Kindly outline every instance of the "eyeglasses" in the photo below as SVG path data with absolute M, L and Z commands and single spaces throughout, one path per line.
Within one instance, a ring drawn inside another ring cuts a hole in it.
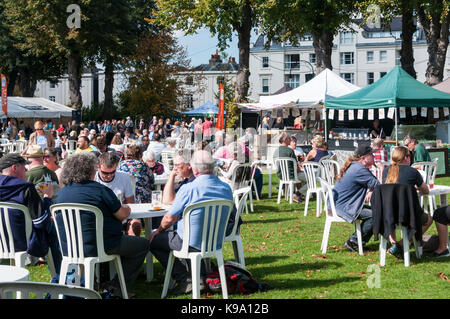
M 39 131 L 43 131 L 43 128 L 37 128 L 34 130 Z
M 108 176 L 113 175 L 116 173 L 116 170 L 110 172 L 106 172 L 101 170 L 101 172 L 100 170 L 101 174 Z

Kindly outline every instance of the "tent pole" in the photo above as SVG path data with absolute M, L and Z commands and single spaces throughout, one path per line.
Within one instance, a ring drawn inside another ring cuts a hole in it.
M 323 110 L 322 114 L 324 114 L 324 134 L 325 140 L 328 144 L 328 137 L 327 120 L 327 114 L 325 105 L 324 103 Z
M 396 146 L 398 146 L 398 128 L 397 113 L 397 106 L 394 110 L 395 122 L 395 134 L 396 142 Z
M 263 131 L 262 114 L 262 110 L 260 110 L 260 134 L 259 145 L 260 143 L 259 148 L 259 159 L 262 160 L 262 147 Z

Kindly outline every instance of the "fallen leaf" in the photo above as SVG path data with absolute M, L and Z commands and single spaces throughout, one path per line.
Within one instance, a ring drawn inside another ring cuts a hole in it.
M 446 281 L 450 281 L 450 280 L 444 273 L 440 272 L 439 274 L 438 272 L 438 275 L 441 279 Z

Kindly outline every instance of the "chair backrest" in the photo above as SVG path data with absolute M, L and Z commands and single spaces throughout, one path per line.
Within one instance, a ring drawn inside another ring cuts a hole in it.
M 317 178 L 319 173 L 321 175 L 319 176 L 324 176 L 324 169 L 322 165 L 316 162 L 304 162 L 302 165 L 305 175 L 308 189 L 313 189 L 317 187 Z
M 326 160 L 321 160 L 319 163 L 323 166 L 324 170 L 324 176 L 326 180 L 330 185 L 334 185 L 336 180 L 336 178 L 339 173 L 341 168 L 339 163 L 337 161 L 330 159 L 324 159 Z
M 247 186 L 250 185 L 251 180 L 252 176 L 251 164 L 249 163 L 245 163 L 235 166 L 232 175 L 232 183 L 231 183 L 233 191 Z
M 56 227 L 61 250 L 64 253 L 62 242 L 66 242 L 67 246 L 67 255 L 73 263 L 83 263 L 85 258 L 84 252 L 83 231 L 81 223 L 81 214 L 87 213 L 94 214 L 96 227 L 95 231 L 97 252 L 97 257 L 100 259 L 108 258 L 104 250 L 103 227 L 103 215 L 100 209 L 91 205 L 72 203 L 65 203 L 63 204 L 56 204 L 51 206 L 50 209 Z M 64 228 L 64 234 L 59 230 Z M 56 217 L 61 214 L 61 219 Z
M 4 138 L 0 138 L 0 144 L 9 144 L 10 142 L 8 139 Z
M 70 151 L 75 151 L 77 148 L 77 140 L 67 140 L 67 150 Z
M 411 166 L 425 173 L 423 174 L 424 178 L 424 183 L 427 184 L 434 184 L 435 179 L 438 166 L 438 163 L 434 162 L 417 162 Z
M 132 187 L 133 195 L 135 199 L 136 197 L 136 181 L 133 175 L 130 175 L 130 179 Z
M 16 142 L 15 140 L 16 146 L 16 152 L 18 152 L 22 153 L 25 149 L 28 144 L 28 141 L 26 140 L 17 140 Z
M 188 255 L 189 249 L 189 241 L 191 229 L 190 228 L 190 221 L 191 213 L 199 209 L 203 209 L 203 217 L 201 249 L 200 251 L 202 255 L 208 254 L 212 254 L 218 250 L 217 247 L 222 247 L 225 236 L 226 228 L 233 205 L 233 201 L 227 200 L 208 200 L 189 205 L 183 210 L 183 236 L 184 238 L 181 251 L 181 253 Z M 221 224 L 222 220 L 226 220 L 225 226 Z
M 53 283 L 21 281 L 15 281 L 13 282 L 6 282 L 0 283 L 0 299 L 8 298 L 8 293 L 20 292 L 21 296 L 20 299 L 56 299 L 63 295 L 65 296 L 78 297 L 89 299 L 102 299 L 99 293 L 94 290 L 82 287 L 62 285 Z
M 25 224 L 25 228 L 26 242 L 28 242 L 31 236 L 32 228 L 32 223 L 28 208 L 26 206 L 14 203 L 0 202 L 0 259 L 14 259 L 15 249 L 13 235 L 11 228 L 10 219 L 10 210 L 16 210 L 22 212 L 24 216 Z
M 289 181 L 291 180 L 290 175 L 290 171 L 293 170 L 293 172 L 294 180 L 298 180 L 297 167 L 297 162 L 295 159 L 286 157 L 285 158 L 281 157 L 279 158 L 275 158 L 275 165 L 281 172 L 281 180 L 284 181 Z
M 333 196 L 332 187 L 326 180 L 320 177 L 318 177 L 318 181 L 319 181 L 323 192 L 326 196 L 325 197 L 325 209 L 327 212 L 326 217 L 330 216 L 328 212 L 328 206 L 326 201 L 329 201 L 331 210 L 331 217 L 336 218 L 338 217 L 336 210 Z

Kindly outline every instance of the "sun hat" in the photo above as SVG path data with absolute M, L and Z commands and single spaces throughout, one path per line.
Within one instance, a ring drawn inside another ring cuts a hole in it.
M 44 157 L 44 152 L 41 146 L 37 145 L 30 145 L 24 155 L 25 158 L 37 158 Z

